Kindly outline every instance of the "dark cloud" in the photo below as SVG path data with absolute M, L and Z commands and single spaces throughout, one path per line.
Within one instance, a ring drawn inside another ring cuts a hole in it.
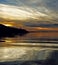
M 58 24 L 49 24 L 39 23 L 35 24 L 37 23 L 25 23 L 25 26 L 32 27 L 58 27 Z
M 44 0 L 44 2 L 45 6 L 52 10 L 54 10 L 56 13 L 58 10 L 58 0 Z

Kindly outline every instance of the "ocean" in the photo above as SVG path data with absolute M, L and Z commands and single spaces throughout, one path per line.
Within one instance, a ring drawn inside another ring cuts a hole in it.
M 13 37 L 6 37 L 0 38 L 0 64 L 1 64 L 5 65 L 3 64 L 8 65 L 16 65 L 14 64 L 19 65 L 24 65 L 24 63 L 27 65 L 30 63 L 32 63 L 30 65 L 34 64 L 33 65 L 35 64 L 40 65 L 38 64 L 42 64 L 43 61 L 45 61 L 50 58 L 51 54 L 52 55 L 54 54 L 52 53 L 57 53 L 58 55 L 58 32 L 30 32 L 32 33 L 28 33 L 22 36 L 15 35 L 17 36 Z M 53 58 L 57 61 L 56 64 L 58 62 L 57 59 L 55 59 L 56 56 Z M 51 57 L 52 58 L 54 56 Z
M 25 44 L 23 43 L 28 43 L 26 44 L 31 43 L 47 43 L 45 42 L 50 43 L 58 43 L 58 32 L 30 32 L 32 33 L 28 33 L 22 36 L 17 35 L 13 37 L 4 37 L 0 38 L 0 42 L 5 43 L 20 43 L 18 44 L 22 43 Z

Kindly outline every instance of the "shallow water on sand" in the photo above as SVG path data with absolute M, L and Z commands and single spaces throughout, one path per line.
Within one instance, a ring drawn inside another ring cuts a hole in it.
M 17 64 L 25 61 L 40 61 L 43 62 L 40 60 L 44 60 L 44 61 L 48 58 L 46 57 L 50 57 L 51 53 L 55 51 L 56 49 L 58 53 L 58 32 L 52 32 L 54 33 L 50 32 L 37 32 L 35 33 L 29 33 L 23 36 L 8 37 L 0 38 L 0 62 L 9 62 L 8 65 L 13 65 L 15 64 L 19 65 Z M 17 62 L 12 62 L 12 61 L 16 61 Z

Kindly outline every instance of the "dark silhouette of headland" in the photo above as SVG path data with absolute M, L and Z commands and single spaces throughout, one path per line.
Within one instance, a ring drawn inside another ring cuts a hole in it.
M 5 26 L 1 24 L 0 25 L 0 37 L 14 37 L 16 35 L 22 36 L 28 33 L 28 31 L 24 29 L 11 27 Z

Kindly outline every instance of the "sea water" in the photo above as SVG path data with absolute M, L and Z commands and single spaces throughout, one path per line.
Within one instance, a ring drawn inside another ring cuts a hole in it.
M 58 39 L 57 41 L 58 37 L 57 39 L 58 35 L 57 37 L 58 33 L 56 32 L 52 33 L 48 32 L 43 33 L 45 32 L 39 33 L 41 32 L 38 32 L 34 33 L 29 33 L 23 36 L 17 36 L 17 35 L 14 37 L 6 37 L 0 38 L 0 62 L 2 63 L 6 63 L 6 65 L 8 61 L 8 65 L 11 63 L 11 65 L 17 64 L 18 65 L 18 62 L 20 65 L 21 62 L 30 61 L 44 61 L 52 55 L 54 51 L 58 52 Z

